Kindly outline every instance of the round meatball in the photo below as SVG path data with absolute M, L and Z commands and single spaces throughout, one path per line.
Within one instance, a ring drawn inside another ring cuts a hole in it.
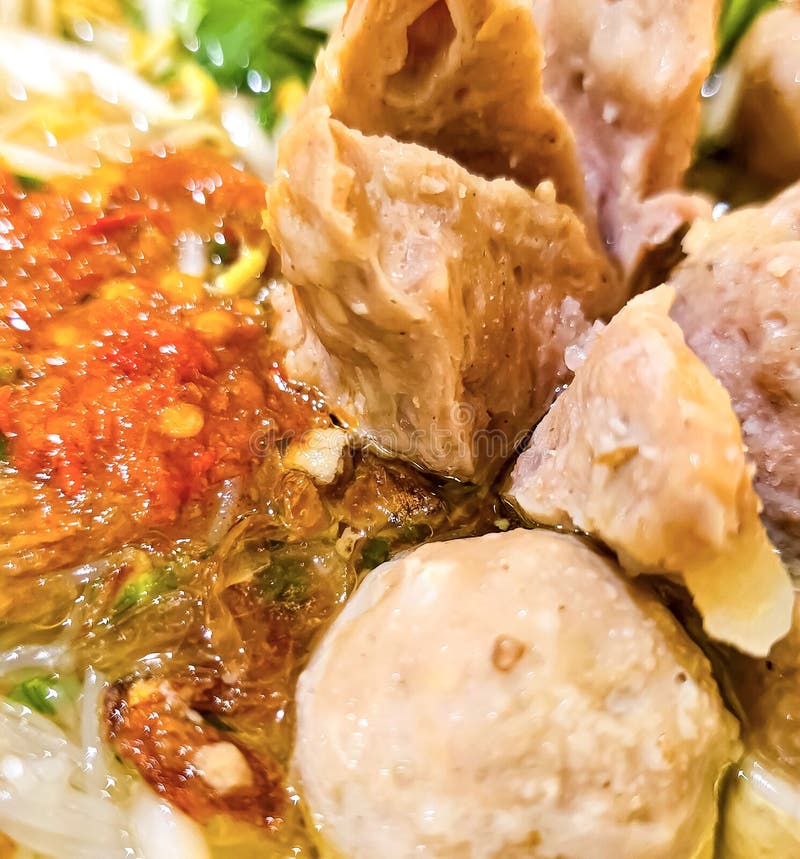
M 689 256 L 670 278 L 677 295 L 671 314 L 684 331 L 686 342 L 728 390 L 755 468 L 755 486 L 763 502 L 766 522 L 787 563 L 800 559 L 800 183 L 766 205 L 738 210 L 714 222 L 698 221 L 683 242 Z
M 715 784 L 721 771 L 737 750 L 735 721 L 724 709 L 705 658 L 656 599 L 625 580 L 617 566 L 577 538 L 548 531 L 521 531 L 426 545 L 373 571 L 332 626 L 299 681 L 295 767 L 326 854 L 349 859 L 407 859 L 418 854 L 432 859 L 520 859 L 566 857 L 573 859 L 690 859 L 709 847 L 716 816 Z

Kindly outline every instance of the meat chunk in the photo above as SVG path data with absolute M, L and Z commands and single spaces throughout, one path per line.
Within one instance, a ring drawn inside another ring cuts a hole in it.
M 318 338 L 332 358 L 326 381 L 306 378 L 339 403 L 339 409 L 370 444 L 440 473 L 472 480 L 496 468 L 542 414 L 567 376 L 562 351 L 587 329 L 586 321 L 609 312 L 606 261 L 589 244 L 583 225 L 569 208 L 556 202 L 552 186 L 545 182 L 533 195 L 508 180 L 488 181 L 475 177 L 449 159 L 421 147 L 351 131 L 319 110 L 310 113 L 281 141 L 278 175 L 268 192 L 267 226 L 281 257 L 284 276 L 295 285 Z M 312 349 L 308 370 L 314 373 L 317 353 Z
M 299 681 L 295 760 L 303 794 L 332 853 L 354 859 L 406 859 L 418 853 L 436 859 L 524 859 L 561 856 L 577 859 L 691 859 L 710 847 L 716 815 L 715 782 L 728 761 L 738 754 L 735 721 L 724 709 L 705 658 L 662 605 L 624 578 L 617 566 L 577 538 L 544 531 L 517 531 L 424 546 L 371 572 L 330 629 Z
M 790 628 L 792 585 L 764 530 L 740 429 L 727 393 L 686 345 L 678 326 L 667 317 L 673 296 L 669 287 L 661 287 L 632 300 L 596 338 L 574 380 L 535 431 L 529 446 L 516 465 L 508 494 L 525 516 L 536 522 L 579 529 L 597 537 L 614 549 L 629 572 L 680 574 L 700 611 L 708 635 L 760 656 Z
M 743 437 L 756 467 L 756 488 L 764 504 L 764 512 L 770 528 L 790 560 L 800 557 L 800 326 L 800 185 L 796 185 L 767 205 L 740 210 L 715 221 L 699 221 L 683 242 L 689 257 L 675 272 L 671 281 L 677 296 L 671 315 L 681 325 L 689 345 L 727 389 L 742 425 Z
M 335 119 L 366 134 L 386 135 L 432 148 L 456 160 L 472 171 L 489 178 L 506 177 L 533 188 L 545 179 L 553 180 L 560 201 L 583 210 L 584 185 L 571 130 L 542 90 L 542 47 L 532 19 L 528 0 L 355 0 L 319 60 L 308 103 L 313 106 L 327 105 Z
M 739 105 L 733 123 L 733 148 L 742 156 L 747 168 L 774 184 L 785 185 L 800 179 L 800 6 L 787 4 L 767 11 L 758 18 L 738 48 L 733 60 L 734 73 L 741 82 Z
M 589 202 L 596 209 L 601 233 L 626 274 L 632 276 L 644 252 L 679 228 L 695 209 L 704 210 L 703 200 L 659 195 L 679 187 L 690 160 L 699 125 L 700 89 L 714 58 L 718 0 L 578 0 L 566 3 L 561 0 L 532 0 L 534 15 L 546 47 L 545 89 L 573 127 L 585 173 Z
M 167 797 L 173 805 L 199 822 L 206 823 L 216 815 L 228 815 L 239 821 L 273 830 L 280 828 L 288 805 L 280 774 L 274 761 L 263 761 L 251 750 L 205 722 L 168 682 L 135 681 L 129 688 L 121 682 L 110 687 L 105 704 L 105 715 L 108 738 L 119 756 L 137 769 L 143 778 L 160 794 Z

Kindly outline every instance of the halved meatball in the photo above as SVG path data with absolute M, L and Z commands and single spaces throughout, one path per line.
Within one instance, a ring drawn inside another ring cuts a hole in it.
M 756 467 L 755 481 L 770 531 L 791 562 L 800 557 L 800 183 L 765 205 L 738 210 L 715 221 L 699 221 L 683 241 L 688 257 L 670 278 L 677 295 L 671 314 L 683 330 L 687 343 L 729 392 L 750 455 Z
M 590 206 L 596 210 L 601 235 L 626 276 L 633 277 L 646 252 L 668 240 L 683 225 L 707 209 L 701 198 L 676 192 L 690 163 L 700 121 L 700 89 L 715 56 L 719 0 L 546 0 L 531 0 L 535 19 L 541 33 L 546 55 L 544 78 L 545 90 L 566 117 L 574 132 L 585 175 Z
M 574 380 L 537 427 L 512 476 L 508 496 L 530 521 L 581 529 L 608 544 L 629 572 L 679 575 L 692 594 L 708 635 L 760 656 L 789 630 L 792 606 L 792 585 L 759 520 L 759 505 L 739 426 L 727 392 L 685 343 L 680 328 L 668 316 L 674 293 L 666 286 L 634 298 L 591 343 L 584 356 L 573 356 Z

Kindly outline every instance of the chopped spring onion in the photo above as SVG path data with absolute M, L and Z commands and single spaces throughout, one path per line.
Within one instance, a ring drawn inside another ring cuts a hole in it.
M 156 567 L 134 577 L 122 588 L 114 604 L 114 612 L 119 615 L 146 602 L 152 602 L 164 594 L 174 590 L 178 587 L 177 575 L 171 566 Z
M 213 295 L 228 296 L 235 296 L 244 294 L 248 287 L 257 287 L 259 278 L 266 268 L 268 257 L 267 249 L 243 247 L 237 260 L 226 270 L 215 278 L 209 290 Z
M 305 596 L 308 580 L 305 558 L 288 555 L 273 555 L 270 565 L 260 576 L 260 582 L 264 596 L 268 601 L 293 604 L 300 602 Z
M 18 184 L 23 190 L 30 191 L 40 190 L 47 184 L 40 178 L 32 175 L 24 174 L 16 174 L 15 178 Z
M 780 0 L 725 0 L 722 11 L 720 20 L 718 41 L 719 45 L 715 67 L 718 69 L 728 61 L 737 45 L 757 16 L 771 6 L 777 5 Z
M 32 677 L 22 682 L 12 689 L 8 696 L 10 700 L 24 705 L 44 715 L 53 716 L 65 705 L 76 701 L 79 686 L 73 678 L 63 678 L 58 675 Z
M 228 265 L 234 262 L 235 258 L 235 250 L 231 244 L 226 241 L 224 235 L 220 234 L 219 239 L 215 237 L 210 243 L 209 252 L 209 260 L 212 265 Z
M 362 568 L 365 570 L 371 570 L 388 560 L 390 553 L 390 544 L 388 540 L 383 538 L 374 538 L 366 541 L 362 551 Z

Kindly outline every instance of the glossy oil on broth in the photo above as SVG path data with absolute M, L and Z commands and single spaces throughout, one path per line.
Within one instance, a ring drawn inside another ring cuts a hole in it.
M 440 487 L 408 468 L 347 454 L 340 478 L 321 490 L 307 473 L 284 466 L 281 453 L 306 431 L 333 427 L 314 392 L 286 380 L 270 330 L 270 303 L 255 274 L 234 290 L 225 287 L 253 254 L 268 256 L 261 227 L 264 187 L 209 149 L 136 155 L 130 165 L 103 167 L 86 180 L 39 183 L 5 172 L 0 186 L 2 314 L 9 324 L 0 329 L 2 490 L 0 562 L 5 575 L 0 642 L 4 650 L 31 644 L 63 644 L 70 650 L 62 670 L 44 675 L 31 670 L 5 674 L 0 692 L 68 722 L 83 672 L 90 664 L 111 682 L 103 713 L 106 734 L 119 757 L 179 808 L 205 826 L 216 855 L 262 855 L 268 844 L 281 856 L 286 848 L 308 849 L 286 769 L 291 749 L 294 683 L 314 638 L 336 613 L 361 574 L 400 549 L 445 533 L 472 533 L 490 526 L 493 502 L 455 487 Z M 233 783 L 214 777 L 215 761 Z

